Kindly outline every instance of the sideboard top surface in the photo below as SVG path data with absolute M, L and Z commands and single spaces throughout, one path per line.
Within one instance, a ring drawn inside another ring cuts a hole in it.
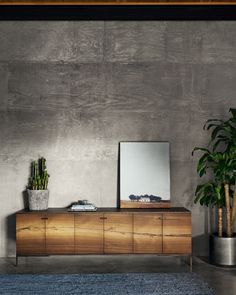
M 128 209 L 112 208 L 103 207 L 97 209 L 99 210 L 95 211 L 68 211 L 68 208 L 49 208 L 48 210 L 40 211 L 31 211 L 28 209 L 23 209 L 15 213 L 20 214 L 27 213 L 31 214 L 38 213 L 66 213 L 70 214 L 70 213 L 74 214 L 95 213 L 190 213 L 190 210 L 187 209 L 183 207 L 179 207 L 161 208 L 154 209 L 150 208 L 136 209 Z

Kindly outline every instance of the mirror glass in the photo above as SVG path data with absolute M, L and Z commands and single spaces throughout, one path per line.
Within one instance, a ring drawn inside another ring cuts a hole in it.
M 153 208 L 170 207 L 170 171 L 169 142 L 120 142 L 120 208 Z

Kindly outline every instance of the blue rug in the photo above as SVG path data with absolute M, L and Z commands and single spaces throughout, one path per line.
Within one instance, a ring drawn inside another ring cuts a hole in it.
M 0 294 L 30 294 L 34 295 L 41 294 L 61 294 L 106 295 L 126 295 L 124 294 L 134 295 L 213 295 L 214 293 L 202 279 L 197 275 L 193 273 L 152 274 L 144 273 L 140 274 L 106 274 L 56 275 L 38 275 L 18 274 L 0 275 Z

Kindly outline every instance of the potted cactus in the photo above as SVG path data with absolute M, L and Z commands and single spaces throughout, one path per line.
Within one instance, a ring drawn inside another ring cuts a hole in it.
M 29 179 L 29 183 L 27 189 L 28 193 L 29 207 L 30 210 L 47 210 L 48 206 L 49 192 L 47 188 L 48 185 L 49 175 L 46 168 L 46 159 L 42 157 L 37 160 L 39 161 L 33 161 L 31 164 L 31 176 Z

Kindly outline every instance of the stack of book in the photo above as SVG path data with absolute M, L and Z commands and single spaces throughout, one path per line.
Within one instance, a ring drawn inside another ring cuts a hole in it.
M 93 204 L 92 203 L 88 203 L 88 201 L 78 201 L 77 203 L 73 203 L 69 209 L 69 211 L 97 211 L 97 207 Z

